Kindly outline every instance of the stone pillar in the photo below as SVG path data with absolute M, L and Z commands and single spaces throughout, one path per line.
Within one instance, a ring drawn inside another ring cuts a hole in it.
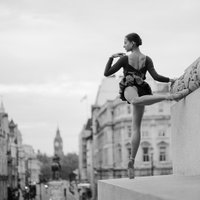
M 179 175 L 200 175 L 200 155 L 199 157 L 200 151 L 200 146 L 198 141 L 200 141 L 200 101 L 199 103 L 200 95 L 200 57 L 195 61 L 187 68 L 182 76 L 177 79 L 171 87 L 171 93 L 175 93 L 184 89 L 187 88 L 190 90 L 190 95 L 182 100 L 171 108 L 172 132 L 172 141 L 173 163 L 173 173 Z
M 171 110 L 172 114 L 172 143 L 173 169 L 173 173 L 177 175 L 200 175 L 200 88 L 193 92 L 188 96 L 172 106 Z

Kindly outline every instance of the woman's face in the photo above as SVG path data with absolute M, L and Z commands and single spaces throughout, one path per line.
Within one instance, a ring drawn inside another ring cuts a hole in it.
M 127 52 L 132 51 L 134 44 L 134 42 L 130 42 L 125 36 L 124 43 L 124 45 L 123 46 Z

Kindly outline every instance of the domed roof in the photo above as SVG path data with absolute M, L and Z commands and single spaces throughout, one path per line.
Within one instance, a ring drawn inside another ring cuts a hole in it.
M 107 77 L 103 79 L 101 85 L 99 87 L 96 98 L 95 103 L 95 105 L 99 106 L 103 105 L 106 101 L 110 100 L 114 100 L 119 94 L 119 82 L 120 80 L 114 76 L 110 76 L 112 77 Z

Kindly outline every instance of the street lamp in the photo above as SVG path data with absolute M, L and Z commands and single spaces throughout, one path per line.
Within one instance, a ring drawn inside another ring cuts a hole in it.
M 151 147 L 150 150 L 150 154 L 151 168 L 151 176 L 155 175 L 154 174 L 154 164 L 153 151 L 153 147 Z
M 48 185 L 46 184 L 44 185 L 45 189 L 46 194 L 47 193 Z
M 100 160 L 100 165 L 99 169 L 100 175 L 100 180 L 102 180 L 102 160 Z
M 29 159 L 28 157 L 26 161 L 27 163 L 27 170 L 26 168 L 27 172 L 27 176 L 26 179 L 27 177 L 26 184 L 29 185 L 31 183 L 32 179 L 31 175 L 32 177 L 32 159 L 30 156 Z
M 40 190 L 40 200 L 42 200 L 42 188 L 41 188 L 43 181 L 43 175 L 41 174 L 39 174 L 39 178 Z

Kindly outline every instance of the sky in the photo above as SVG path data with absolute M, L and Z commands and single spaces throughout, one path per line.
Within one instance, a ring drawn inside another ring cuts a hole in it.
M 72 152 L 78 153 L 78 137 L 90 114 L 91 105 L 95 103 L 98 88 L 102 81 L 105 65 L 110 55 L 119 52 L 124 52 L 123 45 L 124 36 L 129 33 L 136 32 L 141 36 L 143 43 L 141 51 L 152 58 L 156 69 L 161 74 L 172 78 L 181 76 L 186 68 L 200 56 L 199 46 L 200 42 L 200 0 L 170 0 L 166 1 L 154 0 L 149 1 L 145 0 L 138 1 L 134 0 L 72 0 L 0 0 L 0 95 L 9 118 L 14 120 L 22 134 L 23 143 L 32 145 L 36 152 L 38 150 L 49 155 L 53 155 L 53 142 L 58 126 L 63 140 L 63 149 L 65 154 Z M 86 94 L 87 98 L 81 101 Z

